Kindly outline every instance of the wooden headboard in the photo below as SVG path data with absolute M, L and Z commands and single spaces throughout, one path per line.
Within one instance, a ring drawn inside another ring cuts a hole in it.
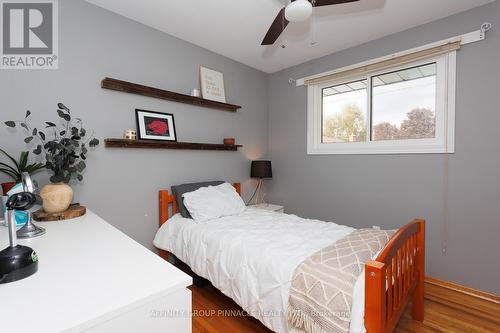
M 169 194 L 169 190 L 159 190 L 159 226 L 163 225 L 169 218 L 177 213 L 177 208 L 176 199 L 173 194 Z M 236 188 L 237 193 L 241 195 L 241 183 L 235 183 L 232 185 Z M 171 211 L 171 215 L 169 215 L 169 209 L 171 205 Z

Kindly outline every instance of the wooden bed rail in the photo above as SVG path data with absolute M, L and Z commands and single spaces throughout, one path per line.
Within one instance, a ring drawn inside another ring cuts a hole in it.
M 365 266 L 365 326 L 368 333 L 387 333 L 393 331 L 411 295 L 412 295 L 412 316 L 414 320 L 423 321 L 424 313 L 424 288 L 425 266 L 425 220 L 415 220 L 397 231 L 391 238 L 376 260 L 367 262 Z

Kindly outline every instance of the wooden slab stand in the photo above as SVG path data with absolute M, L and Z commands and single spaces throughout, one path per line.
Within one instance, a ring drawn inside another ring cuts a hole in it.
M 75 218 L 80 217 L 86 214 L 86 207 L 77 203 L 71 205 L 66 211 L 58 213 L 46 213 L 43 208 L 33 213 L 33 219 L 38 222 L 46 222 L 59 221 L 71 219 Z

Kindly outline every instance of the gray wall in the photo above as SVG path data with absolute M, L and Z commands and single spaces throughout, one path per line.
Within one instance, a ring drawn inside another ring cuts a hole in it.
M 249 159 L 257 158 L 267 152 L 267 75 L 251 68 L 79 0 L 59 0 L 60 34 L 60 69 L 51 71 L 0 71 L 0 120 L 21 119 L 28 108 L 33 112 L 33 123 L 41 123 L 46 120 L 57 120 L 56 103 L 61 101 L 71 108 L 74 115 L 83 118 L 88 129 L 95 129 L 98 138 L 121 137 L 124 129 L 135 128 L 135 108 L 174 113 L 179 141 L 208 142 L 222 143 L 223 137 L 235 137 L 245 148 L 237 152 L 106 149 L 102 146 L 90 154 L 84 183 L 74 186 L 77 201 L 84 204 L 115 226 L 146 246 L 150 246 L 157 227 L 157 191 L 178 183 L 211 179 L 221 179 L 243 182 L 245 194 L 252 190 L 249 180 Z M 198 68 L 201 64 L 224 72 L 228 101 L 244 107 L 236 114 L 100 89 L 100 81 L 106 76 L 147 84 L 185 93 L 197 84 Z M 25 148 L 21 132 L 10 131 L 0 124 L 0 146 L 12 152 L 17 152 Z M 47 174 L 37 176 L 41 183 L 46 182 Z M 7 179 L 0 175 L 0 182 Z
M 78 0 L 60 1 L 60 69 L 55 71 L 0 71 L 0 120 L 20 119 L 28 108 L 34 113 L 34 123 L 55 119 L 55 105 L 59 100 L 65 103 L 101 138 L 120 137 L 124 129 L 135 128 L 134 108 L 174 113 L 179 141 L 219 142 L 223 137 L 233 136 L 245 147 L 239 152 L 164 151 L 107 149 L 101 146 L 91 154 L 83 183 L 75 186 L 76 200 L 83 203 L 124 232 L 150 248 L 157 225 L 157 190 L 177 183 L 218 178 L 242 182 L 247 197 L 253 185 L 248 178 L 249 160 L 266 155 L 269 141 L 270 156 L 273 160 L 275 177 L 269 184 L 269 201 L 285 204 L 287 212 L 355 226 L 381 225 L 387 228 L 396 227 L 416 216 L 428 219 L 428 274 L 488 291 L 500 292 L 497 254 L 500 246 L 496 238 L 500 232 L 499 140 L 496 136 L 500 119 L 498 85 L 500 74 L 500 39 L 497 31 L 491 31 L 486 41 L 463 47 L 458 56 L 456 155 L 306 156 L 306 89 L 288 85 L 288 77 L 297 78 L 369 59 L 477 29 L 482 22 L 490 21 L 500 28 L 500 3 L 496 3 L 388 37 L 274 74 L 270 76 L 213 53 Z M 157 86 L 184 93 L 197 84 L 197 68 L 201 64 L 224 72 L 228 101 L 244 106 L 235 114 L 200 108 L 100 89 L 100 80 L 106 76 Z M 23 135 L 0 126 L 0 146 L 12 151 L 24 150 Z M 36 176 L 41 183 L 47 182 L 47 173 Z M 442 255 L 442 245 L 447 240 L 447 255 Z
M 271 75 L 269 93 L 269 154 L 273 161 L 275 178 L 270 183 L 269 201 L 285 204 L 287 212 L 359 227 L 378 225 L 393 229 L 415 217 L 427 218 L 427 274 L 490 292 L 500 293 L 500 276 L 499 263 L 500 243 L 497 238 L 500 233 L 500 142 L 498 135 L 500 97 L 498 79 L 500 75 L 500 2 L 495 3 L 406 31 L 285 70 Z M 290 86 L 288 78 L 298 78 L 367 60 L 475 30 L 485 21 L 493 22 L 494 29 L 488 33 L 486 41 L 464 46 L 458 53 L 456 124 L 456 153 L 452 155 L 377 155 L 373 156 L 351 155 L 307 156 L 306 151 L 306 88 Z M 443 255 L 441 246 L 447 242 L 447 252 Z

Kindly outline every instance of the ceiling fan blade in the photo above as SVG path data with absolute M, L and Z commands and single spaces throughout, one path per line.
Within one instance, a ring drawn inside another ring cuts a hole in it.
M 314 1 L 310 1 L 313 5 L 315 7 L 326 6 L 330 5 L 334 5 L 346 3 L 355 2 L 360 1 L 358 0 L 316 0 Z
M 285 17 L 285 8 L 282 8 L 282 9 L 278 14 L 267 33 L 262 42 L 261 45 L 270 45 L 274 44 L 281 34 L 285 29 L 289 22 Z

